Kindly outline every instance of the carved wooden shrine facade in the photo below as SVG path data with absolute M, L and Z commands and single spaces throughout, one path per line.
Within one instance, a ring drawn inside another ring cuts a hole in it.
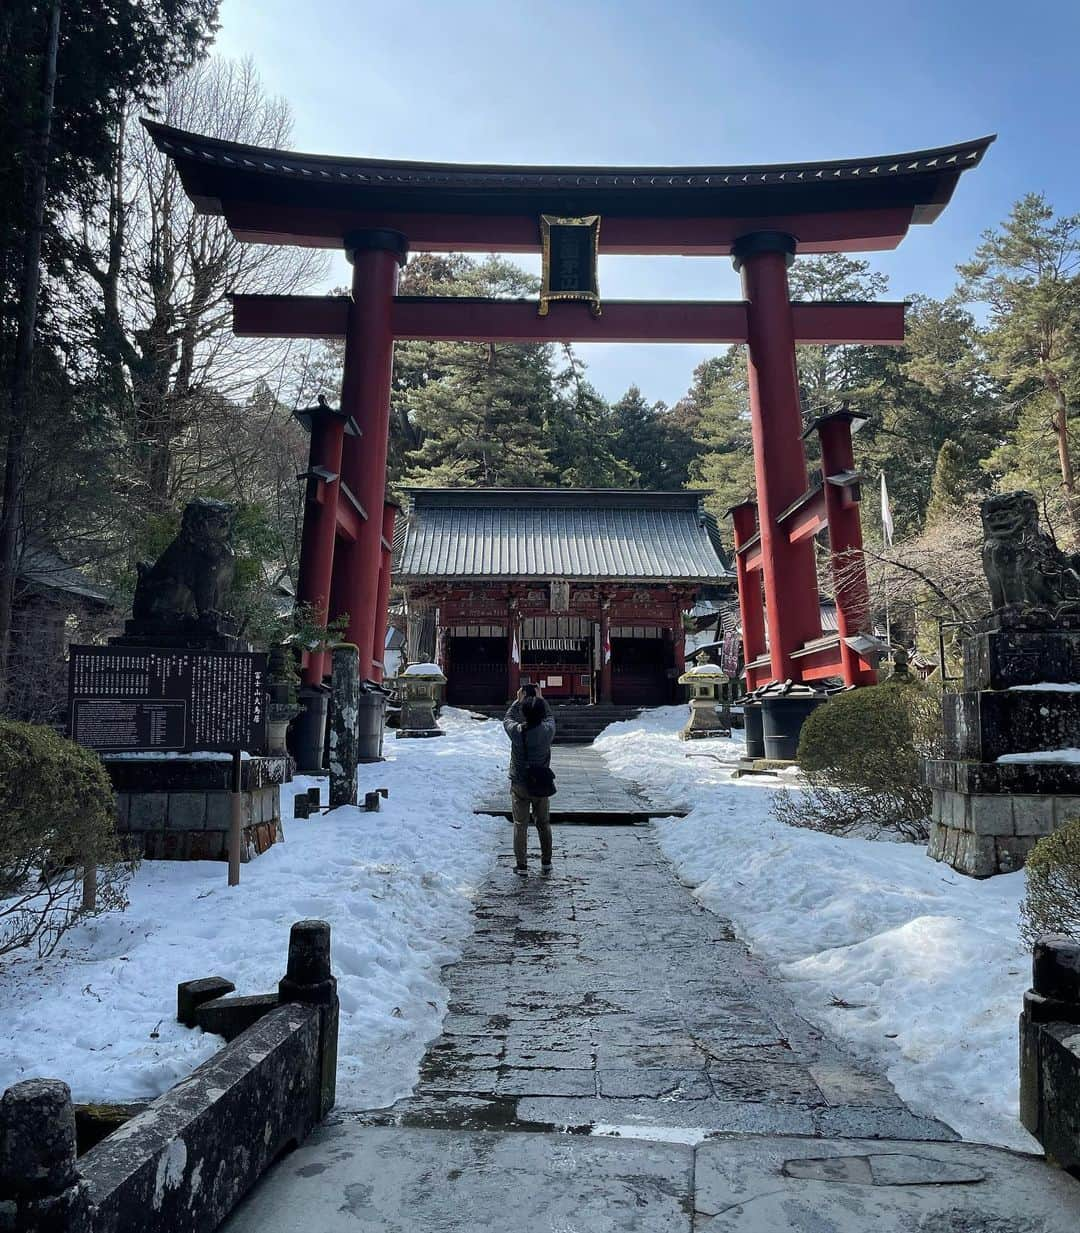
M 340 413 L 318 408 L 311 416 L 311 457 L 298 595 L 319 616 L 349 613 L 348 639 L 359 646 L 363 675 L 380 674 L 394 510 L 384 503 L 392 358 L 395 338 L 494 342 L 579 341 L 747 343 L 757 500 L 734 509 L 741 611 L 750 684 L 840 676 L 851 685 L 871 679 L 871 666 L 851 643 L 868 620 L 867 588 L 852 560 L 862 546 L 848 418 L 835 416 L 818 426 L 826 459 L 822 486 L 808 488 L 795 344 L 897 344 L 903 341 L 902 303 L 791 303 L 786 270 L 795 254 L 892 249 L 912 225 L 931 223 L 948 203 L 962 173 L 978 164 L 993 138 L 913 153 L 820 163 L 710 168 L 545 168 L 439 164 L 305 155 L 225 142 L 146 122 L 159 149 L 172 159 L 197 209 L 222 216 L 241 241 L 344 249 L 354 265 L 350 297 L 235 296 L 234 326 L 239 335 L 345 339 L 345 366 Z M 541 250 L 541 216 L 599 217 L 602 253 L 731 256 L 742 275 L 743 299 L 737 302 L 605 302 L 600 316 L 585 302 L 555 303 L 541 316 L 536 302 L 397 296 L 397 274 L 409 251 L 520 252 Z M 834 559 L 843 556 L 839 639 L 822 639 L 814 554 L 815 535 L 827 527 Z M 303 671 L 308 685 L 322 681 L 322 656 L 310 655 Z

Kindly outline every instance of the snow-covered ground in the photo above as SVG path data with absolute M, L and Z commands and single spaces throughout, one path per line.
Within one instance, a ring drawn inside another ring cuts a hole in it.
M 703 904 L 732 920 L 741 937 L 792 983 L 792 993 L 802 1012 L 831 1036 L 878 1060 L 901 1096 L 916 1109 L 941 1117 L 968 1139 L 1038 1151 L 1018 1122 L 1017 1019 L 1030 974 L 1030 959 L 1018 936 L 1017 921 L 1025 880 L 1022 872 L 977 882 L 929 859 L 921 845 L 833 837 L 782 825 L 770 815 L 775 791 L 798 790 L 793 780 L 730 779 L 730 768 L 700 754 L 711 753 L 733 762 L 742 749 L 739 739 L 680 743 L 676 734 L 687 718 L 685 708 L 672 706 L 608 728 L 596 744 L 613 770 L 693 807 L 688 817 L 655 823 L 661 845 Z
M 100 918 L 70 931 L 58 951 L 46 959 L 10 957 L 0 965 L 0 1090 L 25 1077 L 47 1076 L 69 1081 L 76 1101 L 135 1101 L 156 1096 L 222 1046 L 220 1038 L 185 1029 L 174 1021 L 177 982 L 214 974 L 233 980 L 241 994 L 271 991 L 284 972 L 290 925 L 297 919 L 316 916 L 332 923 L 332 959 L 341 1001 L 338 1100 L 342 1108 L 381 1108 L 411 1091 L 426 1042 L 438 1034 L 447 1001 L 439 968 L 456 957 L 458 943 L 471 929 L 471 896 L 490 868 L 505 823 L 471 813 L 477 793 L 506 771 L 507 744 L 500 725 L 445 709 L 440 723 L 448 735 L 436 740 L 386 740 L 387 762 L 359 769 L 362 789 L 390 788 L 378 814 L 347 808 L 305 821 L 291 819 L 292 795 L 316 781 L 299 778 L 283 792 L 286 840 L 242 868 L 240 887 L 229 889 L 224 863 L 144 862 L 132 883 L 128 911 Z
M 508 752 L 501 726 L 446 709 L 439 741 L 387 741 L 388 762 L 360 769 L 362 787 L 387 786 L 391 795 L 376 815 L 347 808 L 306 821 L 286 820 L 286 840 L 243 868 L 239 888 L 228 889 L 224 864 L 146 862 L 134 878 L 129 910 L 78 927 L 48 959 L 9 956 L 0 969 L 0 1090 L 21 1078 L 42 1075 L 67 1079 L 77 1100 L 138 1100 L 159 1094 L 220 1047 L 220 1039 L 182 1028 L 173 1019 L 177 981 L 214 974 L 232 979 L 241 994 L 273 990 L 284 969 L 289 927 L 296 918 L 329 919 L 342 1008 L 338 1092 L 342 1108 L 379 1108 L 410 1092 L 426 1043 L 438 1034 L 447 999 L 439 974 L 471 927 L 471 898 L 508 836 L 504 823 L 472 814 L 473 801 L 502 776 Z M 740 741 L 679 742 L 686 708 L 673 706 L 609 728 L 596 744 L 614 771 L 693 807 L 688 817 L 655 823 L 662 847 L 705 905 L 732 920 L 741 936 L 788 980 L 801 1011 L 834 1037 L 879 1060 L 901 1095 L 915 1108 L 942 1117 L 969 1139 L 1035 1149 L 1017 1121 L 1016 1021 L 1031 964 L 1016 932 L 1023 873 L 974 882 L 927 858 L 921 846 L 826 836 L 783 826 L 770 815 L 776 790 L 797 790 L 797 780 L 730 779 L 730 770 L 704 753 L 735 762 Z M 309 780 L 299 779 L 285 793 L 286 814 Z

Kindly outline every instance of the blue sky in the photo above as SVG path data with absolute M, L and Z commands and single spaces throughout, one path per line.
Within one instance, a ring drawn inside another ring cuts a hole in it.
M 1080 4 L 1076 0 L 986 1 L 781 0 L 772 2 L 497 0 L 224 0 L 218 51 L 253 58 L 269 91 L 287 97 L 295 115 L 293 147 L 313 152 L 475 162 L 708 165 L 873 155 L 937 146 L 994 132 L 1000 135 L 981 166 L 964 177 L 947 212 L 931 227 L 916 227 L 894 253 L 870 254 L 873 265 L 890 276 L 890 295 L 949 294 L 955 283 L 955 264 L 969 257 L 983 229 L 998 224 L 1021 193 L 1042 190 L 1059 212 L 1080 211 L 1080 69 Z M 608 298 L 737 298 L 739 285 L 728 258 L 601 258 L 601 291 Z M 693 346 L 611 346 L 580 347 L 592 380 L 610 398 L 635 381 L 649 398 L 672 402 L 686 390 L 694 366 L 710 349 Z M 335 281 L 348 279 L 342 258 Z

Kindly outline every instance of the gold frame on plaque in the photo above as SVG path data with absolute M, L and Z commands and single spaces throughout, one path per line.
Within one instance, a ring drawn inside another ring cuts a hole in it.
M 589 303 L 591 314 L 596 317 L 601 316 L 598 276 L 598 259 L 600 215 L 591 215 L 579 217 L 564 217 L 542 214 L 540 218 L 542 253 L 542 284 L 540 295 L 539 316 L 547 316 L 552 301 L 584 301 Z M 588 228 L 591 232 L 592 250 L 591 282 L 594 290 L 551 291 L 551 226 Z

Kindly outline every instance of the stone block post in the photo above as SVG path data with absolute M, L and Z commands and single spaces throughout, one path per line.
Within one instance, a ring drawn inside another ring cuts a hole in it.
M 70 1090 L 65 1082 L 49 1079 L 33 1079 L 12 1085 L 0 1099 L 0 1229 L 17 1233 L 79 1233 L 89 1229 L 87 1192 L 76 1171 L 76 1126 Z
M 1028 1131 L 1043 1145 L 1049 1160 L 1080 1176 L 1080 942 L 1068 937 L 1051 935 L 1039 939 L 1034 948 L 1032 988 L 1025 994 L 1020 1023 L 1020 1119 Z
M 339 1009 L 336 981 L 331 971 L 330 948 L 330 925 L 322 920 L 308 919 L 293 923 L 290 935 L 287 972 L 279 983 L 279 999 L 282 1004 L 300 1003 L 317 1007 L 320 1013 L 320 1079 L 315 1114 L 316 1120 L 322 1120 L 335 1103 Z
M 357 804 L 357 771 L 359 752 L 359 736 L 358 732 L 360 687 L 359 652 L 357 646 L 350 644 L 338 644 L 332 650 L 332 713 L 330 729 L 330 775 L 329 802 L 330 808 Z

